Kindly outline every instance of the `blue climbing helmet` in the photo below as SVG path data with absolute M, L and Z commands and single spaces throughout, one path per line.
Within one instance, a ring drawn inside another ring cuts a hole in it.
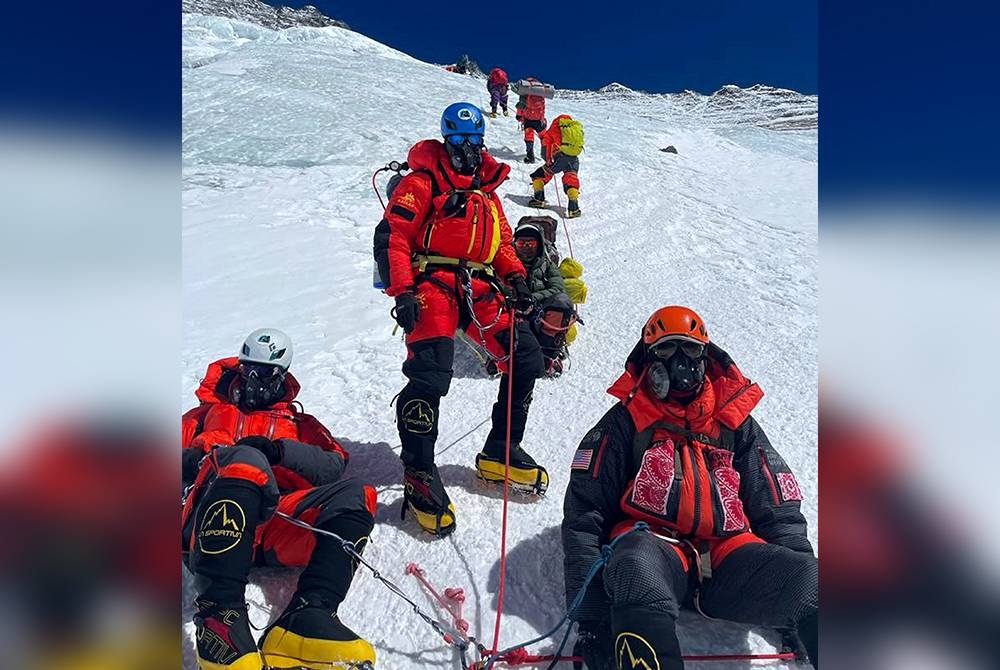
M 481 110 L 471 103 L 459 102 L 448 106 L 442 114 L 441 123 L 441 132 L 445 142 L 445 146 L 451 165 L 460 175 L 474 175 L 482 165 L 484 145 L 485 122 Z
M 481 110 L 476 106 L 467 102 L 458 102 L 450 105 L 444 110 L 441 119 L 441 135 L 447 140 L 448 136 L 461 135 L 470 138 L 473 143 L 481 144 L 485 129 L 485 122 Z

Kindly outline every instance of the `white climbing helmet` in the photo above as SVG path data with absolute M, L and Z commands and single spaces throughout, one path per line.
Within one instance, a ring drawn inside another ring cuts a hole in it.
M 282 372 L 287 371 L 291 364 L 293 352 L 292 343 L 289 337 L 283 332 L 274 328 L 263 328 L 254 331 L 248 335 L 243 344 L 239 356 L 240 363 L 251 363 L 271 365 L 277 366 Z

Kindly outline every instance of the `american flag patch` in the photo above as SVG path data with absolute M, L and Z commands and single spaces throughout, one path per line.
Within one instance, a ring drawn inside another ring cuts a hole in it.
M 589 471 L 593 455 L 593 449 L 578 449 L 575 453 L 571 466 L 572 469 Z

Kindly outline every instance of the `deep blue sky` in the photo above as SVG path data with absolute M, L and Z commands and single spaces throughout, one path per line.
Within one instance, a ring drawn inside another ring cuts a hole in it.
M 892 191 L 995 201 L 1000 197 L 1000 134 L 993 119 L 1000 104 L 1000 87 L 996 86 L 996 26 L 1000 24 L 1000 5 L 967 0 L 914 3 L 910 0 L 823 0 L 819 24 L 819 67 L 822 74 L 820 126 L 820 202 L 867 193 L 876 196 Z M 14 29 L 0 43 L 0 62 L 9 63 L 0 95 L 0 131 L 10 119 L 73 125 L 97 124 L 154 139 L 179 152 L 181 96 L 179 4 L 160 0 L 104 0 L 97 12 L 91 4 L 64 0 L 42 20 L 33 3 L 11 3 L 5 18 Z M 731 48 L 710 48 L 692 26 L 711 27 L 717 33 L 742 31 L 740 21 L 710 21 L 704 8 L 702 18 L 682 29 L 678 18 L 653 22 L 645 10 L 632 33 L 655 37 L 661 43 L 644 49 L 662 54 L 658 83 L 628 77 L 634 44 L 610 56 L 609 41 L 588 35 L 606 25 L 615 33 L 628 33 L 626 18 L 604 10 L 580 9 L 580 38 L 571 41 L 551 28 L 553 20 L 544 3 L 519 4 L 515 13 L 499 3 L 488 8 L 495 16 L 466 22 L 456 38 L 487 67 L 492 57 L 507 64 L 513 77 L 522 75 L 515 62 L 561 86 L 598 86 L 617 78 L 640 88 L 675 90 L 688 87 L 712 90 L 721 82 L 754 83 L 722 75 L 713 83 L 708 73 L 731 55 Z M 326 9 L 365 32 L 427 60 L 450 61 L 462 50 L 440 37 L 420 36 L 421 14 L 441 15 L 457 5 L 423 3 L 420 13 L 399 2 L 371 2 L 372 10 L 359 10 L 355 1 L 339 0 Z M 815 62 L 804 66 L 813 87 L 761 74 L 760 79 L 806 91 L 816 90 Z M 773 11 L 774 2 L 748 3 L 757 18 L 751 25 L 768 24 L 760 12 Z M 815 20 L 800 20 L 811 28 L 799 30 L 798 39 L 815 42 Z M 487 55 L 491 32 L 502 34 L 497 56 Z M 707 82 L 669 81 L 691 71 Z M 768 41 L 757 35 L 751 52 L 765 52 Z M 588 55 L 583 45 L 600 43 L 604 54 Z M 748 56 L 733 67 L 764 67 Z M 776 54 L 788 46 L 783 40 L 773 40 Z M 40 41 L 37 25 L 44 24 L 44 39 Z M 682 47 L 691 43 L 705 43 L 704 48 Z M 573 65 L 593 59 L 598 65 Z M 468 11 L 487 11 L 472 4 Z
M 507 0 L 451 2 L 405 1 L 287 0 L 270 4 L 315 5 L 330 16 L 346 21 L 355 30 L 427 62 L 450 63 L 467 52 L 485 69 L 499 64 L 514 78 L 532 75 L 563 88 L 597 88 L 615 80 L 637 89 L 666 92 L 688 89 L 709 93 L 730 82 L 743 86 L 764 83 L 816 94 L 817 90 L 817 0 L 768 0 L 760 3 L 743 0 L 647 0 L 640 2 L 555 2 Z M 565 13 L 556 14 L 555 7 L 566 7 Z

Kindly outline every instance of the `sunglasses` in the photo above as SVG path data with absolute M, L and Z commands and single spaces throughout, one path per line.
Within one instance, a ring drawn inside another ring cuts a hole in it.
M 483 142 L 483 136 L 476 134 L 453 134 L 447 136 L 446 139 L 449 144 L 456 146 L 460 145 L 466 142 L 475 146 L 480 146 Z
M 538 242 L 536 239 L 528 238 L 519 238 L 514 241 L 515 248 L 534 249 L 538 247 Z
M 688 358 L 699 358 L 705 353 L 705 345 L 687 340 L 669 340 L 653 347 L 651 353 L 656 357 L 662 360 L 670 359 L 676 352 L 679 348 Z

